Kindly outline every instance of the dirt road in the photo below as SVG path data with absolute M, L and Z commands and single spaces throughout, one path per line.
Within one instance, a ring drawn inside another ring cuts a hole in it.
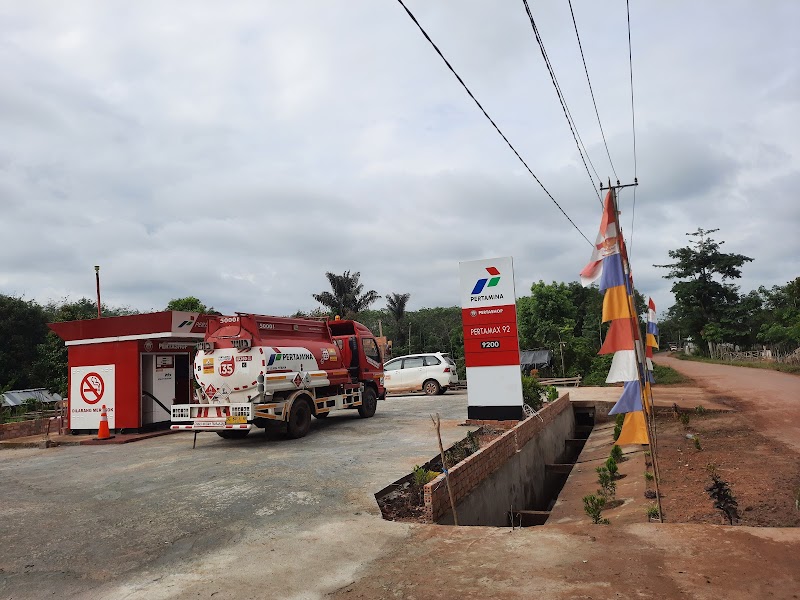
M 669 366 L 695 380 L 697 385 L 707 390 L 713 397 L 714 401 L 731 406 L 751 418 L 758 432 L 784 444 L 800 452 L 800 376 L 769 370 L 680 360 L 667 356 L 657 355 L 654 360 L 658 364 Z

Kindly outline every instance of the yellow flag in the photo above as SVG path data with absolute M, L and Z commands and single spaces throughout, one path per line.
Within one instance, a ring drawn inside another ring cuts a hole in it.
M 644 414 L 643 410 L 634 412 L 626 413 L 621 433 L 616 443 L 617 445 L 646 444 L 650 443 Z

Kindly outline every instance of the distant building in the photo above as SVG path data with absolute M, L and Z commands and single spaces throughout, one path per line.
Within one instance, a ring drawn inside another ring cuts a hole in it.
M 5 407 L 15 407 L 23 405 L 30 400 L 34 400 L 40 403 L 47 404 L 51 404 L 56 403 L 62 400 L 61 396 L 55 393 L 51 393 L 45 388 L 33 388 L 35 389 L 15 390 L 7 391 L 1 395 L 2 401 L 0 404 Z

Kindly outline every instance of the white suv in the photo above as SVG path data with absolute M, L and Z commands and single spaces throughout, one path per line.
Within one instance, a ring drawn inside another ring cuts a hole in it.
M 423 391 L 429 395 L 443 394 L 449 386 L 457 383 L 458 379 L 455 362 L 447 353 L 436 353 L 416 354 L 394 358 L 384 364 L 384 381 L 387 392 L 398 392 Z

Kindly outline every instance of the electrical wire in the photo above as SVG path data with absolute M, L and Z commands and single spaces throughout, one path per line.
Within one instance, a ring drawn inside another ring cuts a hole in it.
M 586 62 L 580 38 L 574 13 L 571 0 L 568 0 L 570 10 L 578 44 L 591 96 L 601 134 L 610 164 L 616 180 L 619 181 L 610 153 L 602 125 L 592 86 L 590 79 Z
M 572 134 L 593 189 L 602 207 L 603 203 L 587 165 L 587 159 L 599 181 L 601 180 L 590 159 L 587 151 L 577 130 L 577 127 L 572 118 L 551 63 L 550 62 L 537 26 L 534 19 L 527 0 L 522 0 L 530 21 L 532 28 L 558 97 Z
M 627 24 L 629 55 L 630 85 L 631 93 L 631 110 L 632 122 L 633 144 L 634 172 L 634 183 L 638 183 L 637 166 L 636 140 L 635 119 L 634 96 L 632 60 L 630 19 L 629 0 L 626 0 Z M 632 215 L 631 228 L 631 235 L 629 247 L 629 254 L 632 254 L 634 226 L 635 218 L 636 194 L 636 187 L 633 187 L 633 194 Z
M 594 245 L 569 216 L 546 188 L 517 151 L 505 135 L 476 98 L 465 83 L 445 57 L 441 51 L 402 0 L 397 0 L 420 31 L 434 49 L 468 94 L 506 143 L 519 160 L 542 189 L 571 224 L 590 245 Z

